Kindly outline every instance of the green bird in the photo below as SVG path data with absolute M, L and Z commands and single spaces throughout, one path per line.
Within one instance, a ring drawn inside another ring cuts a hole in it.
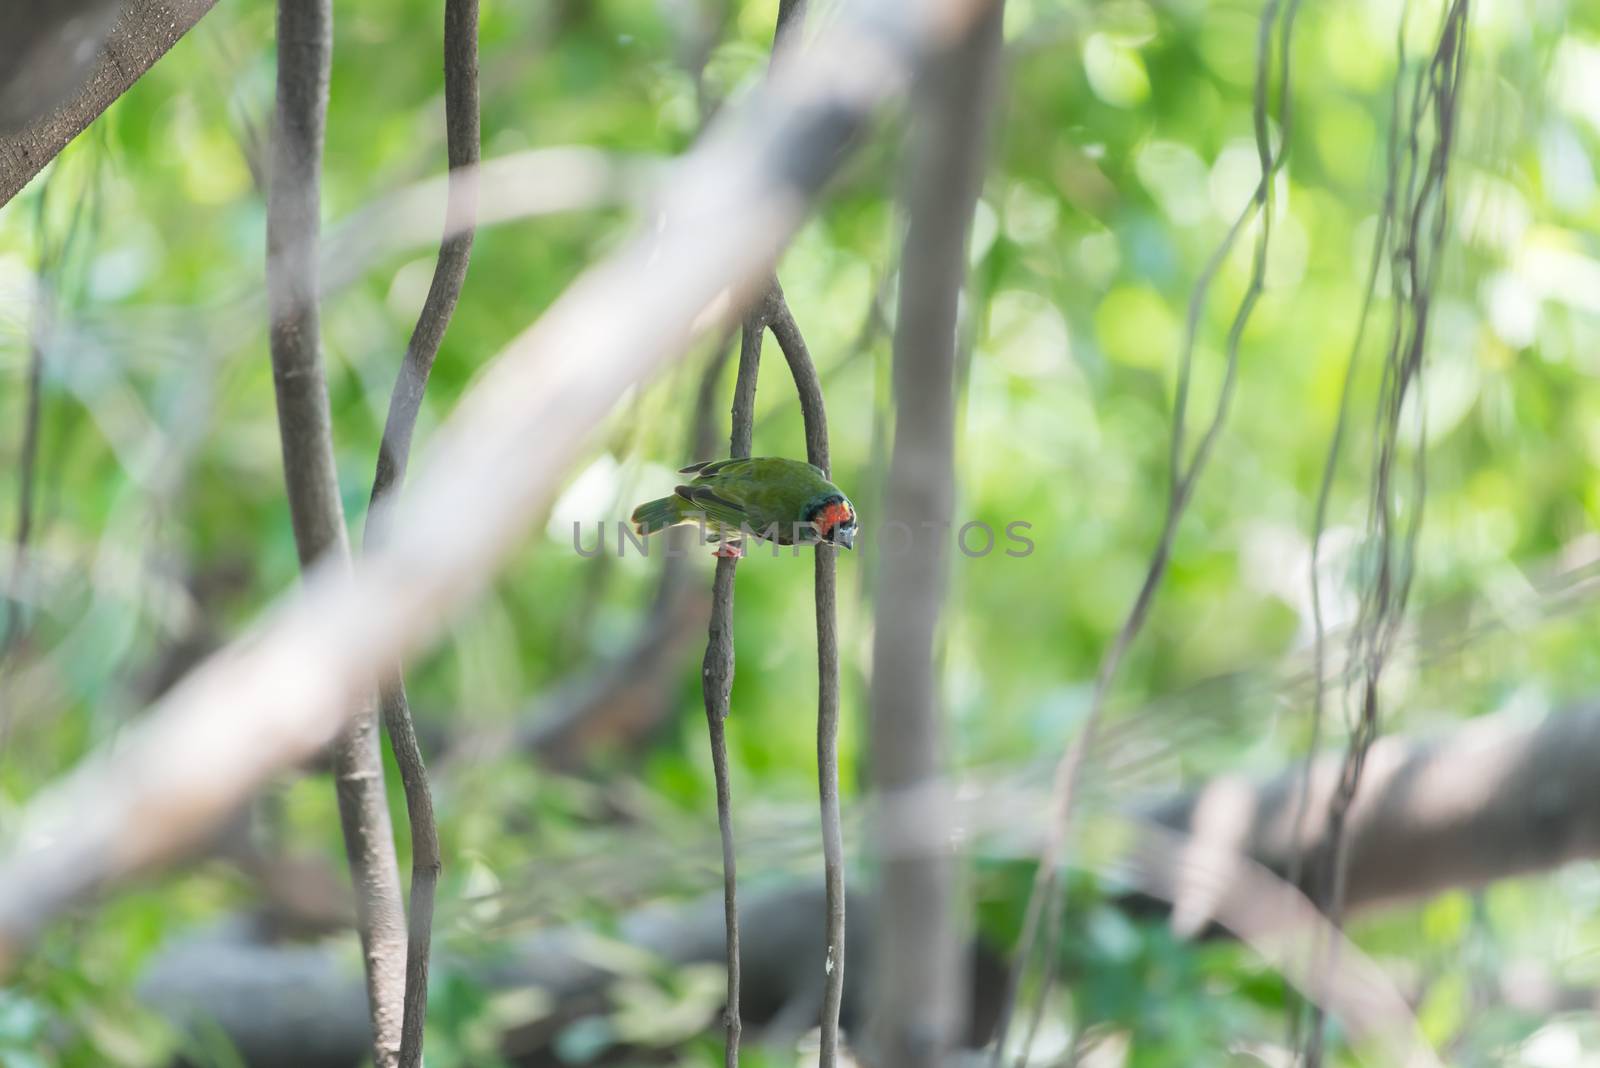
M 849 499 L 815 465 L 783 458 L 759 457 L 700 462 L 681 469 L 679 473 L 695 476 L 690 483 L 677 486 L 673 495 L 639 505 L 630 517 L 637 534 L 647 535 L 678 525 L 704 523 L 708 540 L 722 543 L 713 555 L 739 558 L 744 537 L 755 537 L 785 545 L 826 543 L 851 549 L 857 530 L 857 515 Z

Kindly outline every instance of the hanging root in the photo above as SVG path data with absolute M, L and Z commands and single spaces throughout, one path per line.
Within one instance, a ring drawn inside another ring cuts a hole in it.
M 1469 0 L 1452 0 L 1442 19 L 1433 54 L 1414 82 L 1403 139 L 1399 136 L 1401 87 L 1406 76 L 1403 46 L 1406 19 L 1402 17 L 1385 213 L 1379 228 L 1368 285 L 1369 302 L 1380 264 L 1387 257 L 1396 300 L 1374 418 L 1374 459 L 1370 477 L 1366 537 L 1378 565 L 1372 581 L 1364 588 L 1342 678 L 1346 692 L 1359 681 L 1357 712 L 1319 846 L 1311 859 L 1307 891 L 1337 929 L 1342 917 L 1346 862 L 1344 832 L 1370 747 L 1378 736 L 1381 720 L 1380 681 L 1399 635 L 1415 569 L 1416 549 L 1426 496 L 1425 425 L 1404 491 L 1399 450 L 1402 416 L 1422 380 L 1429 316 L 1448 216 L 1447 178 L 1457 124 Z M 1313 544 L 1318 546 L 1326 519 L 1326 502 L 1338 457 L 1366 313 L 1364 309 L 1344 388 L 1339 418 L 1325 468 Z M 1314 1007 L 1303 1062 L 1310 1068 L 1322 1064 L 1325 1036 L 1324 1011 Z M 1322 705 L 1320 614 L 1317 635 L 1317 717 Z M 1327 968 L 1333 950 L 1326 949 L 1314 964 Z M 1422 147 L 1431 116 L 1433 137 L 1425 155 Z M 1407 493 L 1403 516 L 1395 513 L 1402 492 Z
M 1087 720 L 1058 764 L 1052 789 L 1051 823 L 1044 840 L 989 1059 L 990 1068 L 1000 1068 L 1022 978 L 1036 952 L 1044 953 L 1044 966 L 1029 1015 L 1029 1025 L 1017 1059 L 1017 1068 L 1024 1067 L 1056 976 L 1058 919 L 1065 906 L 1057 894 L 1081 766 L 1094 747 L 1107 696 L 1124 656 L 1141 631 L 1169 563 L 1178 527 L 1224 424 L 1235 387 L 1242 336 L 1264 288 L 1267 252 L 1272 232 L 1272 184 L 1286 157 L 1291 123 L 1290 45 L 1300 0 L 1266 0 L 1259 23 L 1254 106 L 1254 129 L 1261 175 L 1257 187 L 1197 279 L 1188 308 L 1184 341 L 1180 356 L 1169 453 L 1170 483 L 1163 526 L 1139 591 L 1100 666 Z M 1249 285 L 1237 305 L 1227 336 L 1225 373 L 1212 410 L 1192 450 L 1187 447 L 1186 423 L 1197 334 L 1213 280 L 1252 218 L 1261 219 L 1255 236 Z M 1279 138 L 1274 152 L 1268 113 L 1274 66 L 1279 72 L 1276 118 Z M 1050 909 L 1049 926 L 1040 930 Z

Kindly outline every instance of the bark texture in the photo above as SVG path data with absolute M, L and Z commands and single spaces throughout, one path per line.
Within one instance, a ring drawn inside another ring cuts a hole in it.
M 734 585 L 738 556 L 719 556 L 716 562 L 707 645 L 703 661 L 702 686 L 714 778 L 723 870 L 727 995 L 724 1012 L 725 1068 L 737 1068 L 742 1029 L 740 1012 L 741 966 L 736 854 L 732 816 L 731 779 L 726 739 L 726 727 L 735 667 L 735 646 L 733 624 Z M 763 309 L 759 304 L 743 324 L 731 416 L 729 457 L 749 457 L 753 439 L 754 405 L 765 322 Z
M 118 13 L 118 4 L 101 0 L 51 0 L 52 16 L 41 20 L 39 0 L 0 0 L 0 207 L 10 200 L 18 191 L 174 45 L 214 4 L 215 0 L 129 0 Z M 80 66 L 75 57 L 84 46 L 93 50 L 93 62 Z

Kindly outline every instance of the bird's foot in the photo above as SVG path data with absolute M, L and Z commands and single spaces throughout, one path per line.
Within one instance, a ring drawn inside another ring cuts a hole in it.
M 717 558 L 738 559 L 744 555 L 744 551 L 741 544 L 737 543 L 720 544 L 713 552 L 713 556 Z

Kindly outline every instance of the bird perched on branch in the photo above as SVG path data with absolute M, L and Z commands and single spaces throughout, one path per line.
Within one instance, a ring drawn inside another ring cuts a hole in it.
M 825 543 L 851 549 L 857 530 L 857 513 L 849 500 L 815 465 L 783 458 L 761 457 L 700 462 L 681 469 L 679 474 L 694 475 L 693 481 L 676 487 L 674 495 L 640 504 L 630 518 L 639 535 L 647 535 L 678 525 L 704 523 L 707 540 L 721 543 L 713 555 L 736 558 L 742 555 L 744 538 L 754 537 L 784 545 Z

